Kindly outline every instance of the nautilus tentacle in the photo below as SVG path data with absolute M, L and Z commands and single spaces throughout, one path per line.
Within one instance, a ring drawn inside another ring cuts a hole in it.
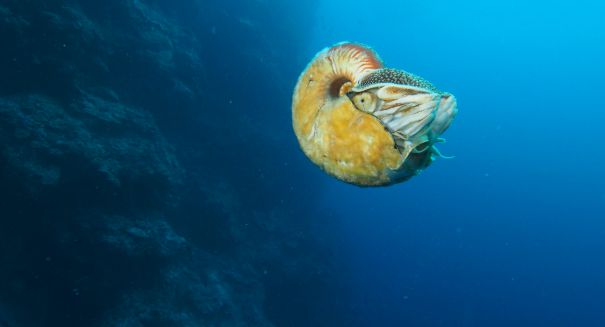
M 358 94 L 371 93 L 376 98 L 377 105 L 371 113 L 381 121 L 395 137 L 395 141 L 401 148 L 404 159 L 411 153 L 420 153 L 425 151 L 417 151 L 417 147 L 424 145 L 423 150 L 430 149 L 432 153 L 441 158 L 440 152 L 432 145 L 437 142 L 438 137 L 449 125 L 456 111 L 456 100 L 451 94 L 443 93 L 427 81 L 417 76 L 398 70 L 383 68 L 368 74 L 350 91 L 349 96 L 354 97 Z
M 434 154 L 441 154 L 433 146 L 438 140 L 439 135 L 447 128 L 456 112 L 456 101 L 450 94 L 440 92 L 433 85 L 421 78 L 401 71 L 385 68 L 377 54 L 366 46 L 350 43 L 341 43 L 319 52 L 300 76 L 293 95 L 293 127 L 303 151 L 313 162 L 330 174 L 344 181 L 359 185 L 388 185 L 408 179 L 429 165 Z

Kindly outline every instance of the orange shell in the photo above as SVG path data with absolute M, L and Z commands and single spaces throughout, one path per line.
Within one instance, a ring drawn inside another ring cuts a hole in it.
M 383 67 L 382 60 L 370 49 L 361 45 L 349 43 L 341 43 L 319 52 L 300 76 L 294 91 L 292 111 L 294 130 L 300 145 L 307 157 L 329 174 L 343 181 L 362 186 L 388 185 L 407 179 L 416 174 L 417 168 L 424 168 L 430 161 L 430 155 L 426 154 L 413 155 L 404 161 L 402 155 L 396 148 L 392 136 L 374 116 L 359 111 L 345 94 L 368 73 Z

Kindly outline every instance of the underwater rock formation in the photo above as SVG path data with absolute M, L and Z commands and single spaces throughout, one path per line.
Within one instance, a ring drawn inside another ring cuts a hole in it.
M 176 4 L 170 1 L 35 1 L 8 0 L 0 4 L 0 72 L 0 193 L 0 266 L 0 326 L 268 326 L 284 324 L 282 313 L 288 307 L 290 317 L 301 318 L 291 324 L 303 326 L 317 320 L 323 290 L 328 288 L 330 258 L 317 248 L 320 241 L 310 233 L 316 214 L 309 206 L 312 180 L 294 188 L 286 170 L 294 165 L 293 140 L 286 141 L 261 127 L 267 124 L 278 126 L 276 134 L 288 135 L 288 114 L 268 116 L 266 110 L 278 112 L 289 103 L 289 91 L 284 87 L 270 102 L 248 86 L 251 77 L 259 87 L 294 78 L 298 72 L 276 68 L 295 57 L 290 40 L 303 37 L 292 17 L 308 6 L 244 0 L 220 5 L 208 0 Z M 240 128 L 224 134 L 224 116 L 231 114 Z M 309 297 L 309 302 L 293 304 L 283 300 Z M 240 164 L 241 157 L 249 158 L 245 167 Z M 307 203 L 298 203 L 304 193 Z
M 17 175 L 31 188 L 43 185 L 50 187 L 67 180 L 84 180 L 91 177 L 91 173 L 102 175 L 99 179 L 115 185 L 116 190 L 123 183 L 151 183 L 158 186 L 166 187 L 180 183 L 181 175 L 180 167 L 170 147 L 162 136 L 150 115 L 143 111 L 123 105 L 115 101 L 110 101 L 88 94 L 82 94 L 80 98 L 64 106 L 48 97 L 37 94 L 22 96 L 0 98 L 0 139 L 4 146 L 1 151 L 12 174 Z M 153 190 L 141 188 L 142 191 L 150 192 Z M 160 194 L 164 190 L 155 190 Z

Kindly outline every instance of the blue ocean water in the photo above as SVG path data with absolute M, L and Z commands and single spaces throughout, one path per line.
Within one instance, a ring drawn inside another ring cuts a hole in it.
M 0 327 L 157 327 L 206 326 L 364 327 L 605 326 L 605 157 L 601 141 L 605 111 L 603 96 L 605 69 L 605 5 L 595 1 L 473 1 L 320 0 L 298 1 L 262 0 L 4 0 L 0 2 L 0 308 Z M 387 187 L 361 188 L 331 178 L 304 156 L 292 129 L 291 98 L 298 76 L 319 50 L 341 41 L 359 42 L 375 48 L 387 65 L 419 75 L 457 97 L 459 112 L 439 149 L 454 159 L 437 159 L 426 171 L 404 183 Z
M 444 154 L 456 156 L 450 160 L 440 159 L 419 176 L 403 184 L 385 188 L 357 188 L 323 177 L 321 185 L 321 202 L 326 213 L 341 224 L 341 260 L 348 265 L 347 281 L 355 308 L 351 325 L 360 326 L 605 326 L 605 179 L 602 135 L 605 110 L 603 95 L 605 68 L 605 5 L 595 1 L 441 1 L 405 2 L 392 0 L 367 2 L 323 1 L 319 8 L 310 48 L 319 48 L 345 39 L 371 45 L 387 64 L 423 76 L 443 90 L 451 92 L 458 98 L 459 114 L 444 136 L 449 141 L 440 147 Z

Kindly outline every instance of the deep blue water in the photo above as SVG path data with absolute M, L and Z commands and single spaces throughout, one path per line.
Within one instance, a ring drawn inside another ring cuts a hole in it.
M 595 1 L 440 1 L 406 2 L 396 0 L 365 2 L 325 1 L 319 8 L 310 50 L 345 39 L 372 45 L 388 66 L 404 69 L 420 75 L 458 97 L 459 115 L 444 136 L 449 141 L 440 148 L 444 154 L 457 156 L 451 160 L 438 160 L 419 176 L 406 183 L 386 188 L 356 188 L 325 177 L 321 178 L 322 206 L 331 219 L 337 219 L 341 227 L 341 260 L 348 265 L 346 277 L 354 307 L 354 326 L 605 326 L 605 158 L 603 146 L 605 51 L 605 6 Z
M 176 327 L 187 326 L 366 327 L 605 326 L 605 156 L 602 143 L 605 114 L 605 5 L 593 0 L 555 1 L 239 0 L 5 0 L 0 3 L 0 217 L 0 327 Z M 388 187 L 362 188 L 337 181 L 312 164 L 300 149 L 291 125 L 291 94 L 300 73 L 319 50 L 341 41 L 361 42 L 375 48 L 387 66 L 419 75 L 457 97 L 459 112 L 439 150 L 455 159 L 437 159 L 426 171 L 404 183 Z

